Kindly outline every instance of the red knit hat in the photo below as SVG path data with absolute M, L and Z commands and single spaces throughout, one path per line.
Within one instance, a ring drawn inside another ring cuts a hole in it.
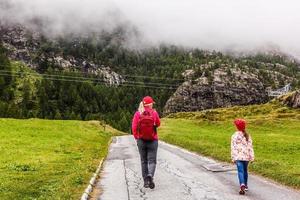
M 239 131 L 245 131 L 246 125 L 246 121 L 243 119 L 237 119 L 233 121 L 235 122 L 234 123 L 236 127 Z
M 153 97 L 147 96 L 146 95 L 143 99 L 143 104 L 145 105 L 153 103 L 155 103 L 152 98 Z

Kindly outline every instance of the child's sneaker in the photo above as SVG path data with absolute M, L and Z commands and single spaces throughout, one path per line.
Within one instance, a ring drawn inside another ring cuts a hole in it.
M 245 186 L 245 191 L 248 191 L 248 186 Z
M 245 193 L 245 185 L 241 185 L 239 193 L 240 195 L 244 195 Z

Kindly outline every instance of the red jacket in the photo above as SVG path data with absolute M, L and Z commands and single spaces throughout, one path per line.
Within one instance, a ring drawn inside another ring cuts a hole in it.
M 139 136 L 137 131 L 139 119 L 140 119 L 141 114 L 138 110 L 134 115 L 133 119 L 132 120 L 132 132 L 135 139 L 139 139 Z M 157 127 L 161 126 L 160 125 L 160 119 L 158 113 L 153 109 L 146 107 L 145 108 L 146 111 L 150 111 L 151 112 L 154 119 L 155 125 Z M 158 140 L 158 137 L 156 132 L 154 140 Z

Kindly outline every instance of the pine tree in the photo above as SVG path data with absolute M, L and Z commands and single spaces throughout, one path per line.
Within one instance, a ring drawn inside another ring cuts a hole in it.
M 5 48 L 0 44 L 0 73 L 1 71 L 0 80 L 0 99 L 5 100 L 3 101 L 8 101 L 12 99 L 12 94 L 10 91 L 9 85 L 12 83 L 12 78 L 11 65 L 9 60 L 7 56 L 7 52 Z
M 62 117 L 59 110 L 56 110 L 55 114 L 54 119 L 58 120 L 62 119 Z
M 30 103 L 31 98 L 30 95 L 31 90 L 29 82 L 26 79 L 23 83 L 23 93 L 22 97 L 23 95 L 22 104 L 22 112 L 23 117 L 27 118 L 28 116 L 28 111 L 32 109 Z

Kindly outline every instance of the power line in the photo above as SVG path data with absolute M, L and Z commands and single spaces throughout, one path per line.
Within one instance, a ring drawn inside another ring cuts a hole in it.
M 91 78 L 87 77 L 73 76 L 64 75 L 48 74 L 42 74 L 31 72 L 19 72 L 3 70 L 0 70 L 0 72 L 16 74 L 23 75 L 28 75 L 44 77 L 51 77 L 66 78 L 75 79 L 77 78 L 87 80 L 99 80 L 99 78 Z
M 164 77 L 151 76 L 139 75 L 132 75 L 120 74 L 116 73 L 122 77 L 140 78 L 156 79 L 159 80 L 168 80 L 181 81 L 185 81 L 185 79 L 168 78 Z M 73 71 L 75 72 L 71 72 L 69 73 L 80 74 L 87 74 L 92 75 L 94 74 L 83 72 Z
M 115 85 L 115 87 L 123 86 L 130 87 L 136 87 L 147 88 L 158 89 L 171 90 L 175 90 L 178 88 L 171 87 L 155 86 L 148 85 L 134 84 L 134 82 L 130 83 L 127 83 L 129 84 L 123 83 L 118 84 L 120 85 Z M 57 81 L 64 81 L 73 82 L 84 83 L 91 82 L 91 80 L 80 80 L 72 79 L 60 78 L 56 78 L 44 76 L 44 77 L 42 76 L 43 79 Z M 5 76 L 10 76 L 17 77 L 21 74 L 13 74 L 2 72 L 2 74 L 0 69 L 0 75 Z M 107 87 L 107 82 L 103 81 L 104 80 L 96 79 L 98 80 L 93 80 L 95 81 L 99 84 L 106 85 Z M 36 74 L 34 75 L 32 73 L 32 76 L 36 76 L 34 77 L 40 78 L 41 76 Z
M 185 79 L 181 79 L 169 78 L 158 77 L 148 76 L 144 76 L 140 75 L 140 76 L 135 75 L 137 76 L 129 75 L 122 75 L 120 76 L 129 77 L 144 78 L 156 79 L 163 80 L 174 80 L 181 81 L 185 81 Z
M 4 70 L 0 70 L 0 76 L 10 76 L 17 77 L 21 75 L 30 75 L 37 78 L 42 78 L 48 80 L 58 81 L 75 82 L 79 83 L 96 82 L 97 84 L 108 85 L 107 81 L 102 80 L 98 78 L 93 78 L 74 76 L 57 75 L 53 74 L 43 74 L 24 72 L 16 72 Z M 160 83 L 150 83 L 152 82 L 147 83 L 134 81 L 125 81 L 120 83 L 112 86 L 116 87 L 123 86 L 128 87 L 132 87 L 149 88 L 156 89 L 173 90 L 177 90 L 177 88 L 181 85 L 176 85 Z M 239 90 L 242 88 L 238 87 L 235 87 L 231 86 L 232 91 L 233 90 Z
M 74 76 L 66 75 L 48 74 L 39 74 L 31 72 L 17 72 L 5 70 L 0 70 L 0 72 L 17 74 L 22 75 L 26 75 L 39 76 L 46 77 L 65 78 L 79 80 L 77 79 L 84 80 L 97 81 L 106 82 L 97 78 L 90 77 Z M 154 82 L 148 82 L 147 85 L 159 86 L 174 87 L 178 87 L 181 85 L 177 84 L 160 83 Z M 121 81 L 121 83 L 136 84 L 144 84 L 144 82 L 133 81 L 129 81 L 123 80 L 125 81 Z
M 150 86 L 144 85 L 126 84 L 122 84 L 114 86 L 116 87 L 120 86 L 135 87 L 149 88 L 158 89 L 162 89 L 175 90 L 176 88 L 159 87 Z M 66 81 L 71 82 L 86 83 L 91 81 L 88 80 L 75 80 L 69 79 L 57 78 L 43 77 L 43 79 L 57 81 Z M 19 75 L 13 75 L 0 73 L 0 75 L 5 76 L 12 76 L 16 77 Z M 101 85 L 107 85 L 102 83 L 106 83 L 105 81 L 101 81 L 99 82 L 103 84 Z
M 99 81 L 103 81 L 98 78 L 89 77 L 75 76 L 65 75 L 47 74 L 38 74 L 39 76 L 46 77 L 56 77 L 61 78 L 78 79 L 84 80 Z M 177 84 L 160 83 L 154 82 L 148 82 L 147 85 L 159 86 L 174 87 L 178 87 L 181 85 Z M 33 75 L 33 76 L 37 75 L 36 73 L 28 72 L 17 72 L 4 70 L 0 70 L 0 72 L 11 73 L 13 73 L 23 75 Z M 136 84 L 143 84 L 146 82 L 133 81 L 129 81 L 123 80 L 125 81 L 121 81 L 121 83 Z
M 122 77 L 140 78 L 147 78 L 151 79 L 164 80 L 168 80 L 181 81 L 185 81 L 185 79 L 168 78 L 164 77 L 151 76 L 139 75 L 132 75 L 120 74 L 116 73 Z M 88 74 L 92 75 L 94 74 L 84 72 L 74 71 L 75 72 L 71 72 L 69 73 L 80 74 Z

